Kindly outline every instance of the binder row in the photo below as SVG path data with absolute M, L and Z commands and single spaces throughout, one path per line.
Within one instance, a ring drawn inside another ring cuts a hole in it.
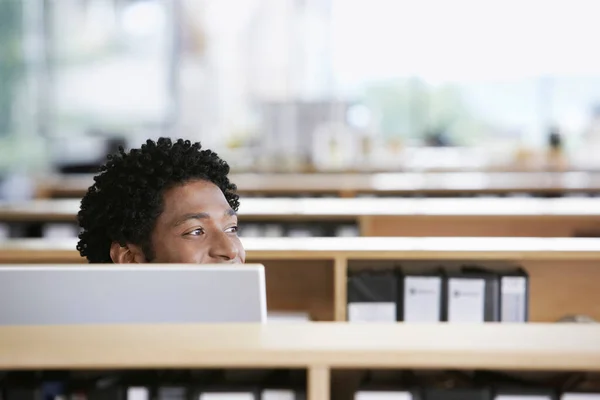
M 368 371 L 364 377 L 361 384 L 354 393 L 354 400 L 600 400 L 600 382 L 596 378 L 577 373 L 547 376 L 531 379 L 531 375 L 525 379 L 523 375 L 512 375 L 501 372 L 477 371 L 470 373 L 456 371 L 440 373 L 432 373 L 413 371 L 392 372 Z
M 499 271 L 488 270 L 477 266 L 464 266 L 456 271 L 447 271 L 441 268 L 423 273 L 413 273 L 405 272 L 400 268 L 369 269 L 349 272 L 347 287 L 347 313 L 349 322 L 389 322 L 400 321 L 414 323 L 439 322 L 443 321 L 461 323 L 492 322 L 526 322 L 528 318 L 529 296 L 529 278 L 526 272 L 520 267 Z
M 360 231 L 356 223 L 329 221 L 308 221 L 306 222 L 268 223 L 250 222 L 241 224 L 239 234 L 243 237 L 353 237 L 360 236 Z M 0 238 L 32 238 L 63 239 L 76 238 L 80 231 L 78 225 L 73 223 L 41 222 L 19 222 L 15 223 L 0 223 Z
M 388 388 L 378 388 L 368 389 L 359 389 L 355 394 L 354 400 L 600 400 L 600 392 L 568 392 L 558 393 L 550 389 L 502 389 L 480 388 L 445 388 L 447 389 L 433 388 L 417 389 L 407 390 Z
M 125 372 L 120 374 L 84 377 L 69 373 L 48 375 L 34 378 L 30 376 L 24 378 L 11 374 L 0 382 L 0 400 L 306 400 L 305 378 L 305 371 L 277 371 L 194 371 L 176 375 L 171 372 L 138 374 Z

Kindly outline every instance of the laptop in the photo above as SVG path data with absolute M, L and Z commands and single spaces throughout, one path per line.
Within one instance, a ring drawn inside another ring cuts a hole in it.
M 260 265 L 199 265 L 167 264 L 106 264 L 94 266 L 56 265 L 10 265 L 0 267 L 0 325 L 49 325 L 82 324 L 240 323 L 266 323 L 267 308 L 264 267 Z

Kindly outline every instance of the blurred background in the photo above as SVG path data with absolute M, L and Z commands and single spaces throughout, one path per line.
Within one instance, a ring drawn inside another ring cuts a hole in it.
M 137 146 L 145 139 L 167 135 L 199 140 L 222 155 L 237 172 L 259 172 L 481 170 L 593 170 L 599 168 L 600 116 L 600 58 L 596 53 L 600 2 L 589 0 L 519 1 L 429 0 L 0 0 L 0 176 L 41 176 L 56 172 L 90 172 L 116 145 Z

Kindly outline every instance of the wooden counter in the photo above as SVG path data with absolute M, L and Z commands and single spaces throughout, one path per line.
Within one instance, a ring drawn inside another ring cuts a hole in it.
M 518 192 L 545 195 L 558 195 L 575 192 L 600 193 L 600 173 L 590 172 L 437 172 L 413 173 L 327 173 L 308 174 L 288 173 L 277 174 L 239 173 L 230 175 L 230 180 L 237 185 L 240 193 L 246 195 L 280 196 L 285 195 L 299 196 L 304 194 L 317 195 L 328 194 L 343 197 L 353 197 L 359 194 L 392 195 L 408 195 L 419 194 L 431 196 L 450 196 L 458 194 L 502 194 Z M 78 176 L 55 176 L 47 177 L 38 183 L 40 197 L 64 197 L 81 198 L 93 182 L 92 176 L 82 175 Z
M 600 199 L 594 198 L 417 198 L 355 198 L 351 199 L 329 198 L 242 198 L 239 212 L 241 225 L 251 223 L 269 223 L 288 224 L 301 223 L 318 225 L 332 222 L 356 224 L 362 236 L 480 236 L 513 237 L 567 237 L 593 231 L 600 232 Z M 57 200 L 38 200 L 16 204 L 0 203 L 0 222 L 13 223 L 43 223 L 64 222 L 75 223 L 80 204 L 78 200 L 61 199 Z
M 110 326 L 0 327 L 0 369 L 75 369 L 241 367 L 300 367 L 323 366 L 331 368 L 424 368 L 551 370 L 600 371 L 600 326 L 590 325 L 556 324 L 366 324 L 299 323 L 295 324 L 160 325 Z
M 272 325 L 183 325 L 0 327 L 0 370 L 31 370 L 50 369 L 79 370 L 173 368 L 299 368 L 308 370 L 307 391 L 309 400 L 327 400 L 330 396 L 332 371 L 342 369 L 471 369 L 529 371 L 600 371 L 600 327 L 592 325 L 554 324 L 526 324 L 520 325 L 500 324 L 458 325 L 442 324 L 411 325 L 403 324 L 309 324 Z
M 247 251 L 247 262 L 264 264 L 267 278 L 267 295 L 271 311 L 307 311 L 317 321 L 342 321 L 346 319 L 346 282 L 348 269 L 376 268 L 393 263 L 409 269 L 427 269 L 441 265 L 451 268 L 467 264 L 475 264 L 492 269 L 501 269 L 519 264 L 530 274 L 530 320 L 538 322 L 551 322 L 570 314 L 584 314 L 600 320 L 600 291 L 596 290 L 600 278 L 600 239 L 586 238 L 244 238 L 243 243 Z M 47 241 L 43 240 L 8 240 L 0 243 L 0 264 L 19 263 L 80 263 L 85 262 L 75 250 L 76 240 Z

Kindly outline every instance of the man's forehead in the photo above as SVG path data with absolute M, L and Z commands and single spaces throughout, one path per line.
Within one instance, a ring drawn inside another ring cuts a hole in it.
M 174 188 L 165 193 L 163 201 L 163 213 L 172 214 L 206 213 L 222 215 L 227 213 L 229 214 L 232 210 L 224 195 L 216 185 L 212 184 L 207 185 L 202 183 L 193 182 Z

